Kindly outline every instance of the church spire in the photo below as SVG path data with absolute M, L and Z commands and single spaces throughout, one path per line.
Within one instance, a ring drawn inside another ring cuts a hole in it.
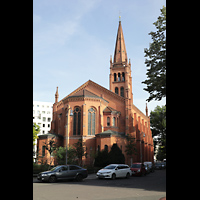
M 127 54 L 125 44 L 122 28 L 121 21 L 121 15 L 119 18 L 119 23 L 117 35 L 115 48 L 114 57 L 114 63 L 126 63 L 127 65 Z
M 57 87 L 55 95 L 55 103 L 59 102 L 58 101 L 59 94 L 58 93 L 58 87 Z

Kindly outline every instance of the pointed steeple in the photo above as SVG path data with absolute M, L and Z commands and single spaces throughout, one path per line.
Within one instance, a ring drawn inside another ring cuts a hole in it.
M 121 21 L 121 17 L 120 15 L 119 22 L 119 23 L 117 35 L 115 48 L 114 57 L 114 63 L 127 63 L 127 54 L 125 44 L 122 28 Z
M 55 95 L 55 103 L 59 102 L 58 101 L 59 94 L 58 93 L 58 87 L 57 87 Z

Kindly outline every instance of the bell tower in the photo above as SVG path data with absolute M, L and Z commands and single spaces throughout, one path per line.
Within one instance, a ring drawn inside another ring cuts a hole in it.
M 112 62 L 112 57 L 110 57 L 110 90 L 115 93 L 125 98 L 125 108 L 124 106 L 125 112 L 125 125 L 125 133 L 128 134 L 131 132 L 131 126 L 130 126 L 132 118 L 131 114 L 131 110 L 133 103 L 132 83 L 131 68 L 131 63 L 129 58 L 129 62 L 128 62 L 126 49 L 124 37 L 122 29 L 121 20 L 121 16 L 119 19 L 119 24 L 118 28 L 116 41 L 114 55 L 114 59 Z
M 114 59 L 112 63 L 112 55 L 110 58 L 110 90 L 115 93 L 125 98 L 128 98 L 133 103 L 132 85 L 131 68 L 131 63 L 129 58 L 129 62 L 128 62 L 126 49 L 125 42 L 122 29 L 121 21 L 121 17 L 120 16 L 119 23 L 116 41 L 114 55 Z

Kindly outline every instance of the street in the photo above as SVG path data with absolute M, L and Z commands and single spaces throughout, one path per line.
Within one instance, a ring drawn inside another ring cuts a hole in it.
M 97 179 L 95 174 L 89 174 L 88 177 L 81 182 L 71 181 L 60 181 L 56 183 L 43 183 L 38 181 L 36 177 L 33 178 L 33 200 L 53 200 L 57 199 L 62 200 L 96 200 L 94 199 L 103 200 L 149 200 L 158 200 L 162 197 L 166 197 L 166 170 L 155 170 L 155 172 L 142 177 L 130 177 L 130 179 L 118 179 L 114 180 L 100 179 L 102 180 Z

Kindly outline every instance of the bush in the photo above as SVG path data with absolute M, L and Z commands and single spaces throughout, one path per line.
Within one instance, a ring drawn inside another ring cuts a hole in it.
M 33 163 L 33 174 L 37 174 L 44 171 L 48 171 L 49 169 L 49 165 L 47 164 L 42 164 L 40 165 Z
M 117 144 L 113 144 L 112 148 L 111 146 L 111 151 L 108 153 L 106 150 L 100 151 L 95 159 L 95 161 L 94 166 L 97 167 L 104 167 L 110 164 L 115 164 L 113 163 L 120 164 L 124 164 L 125 162 L 125 157 L 121 150 L 118 146 Z

